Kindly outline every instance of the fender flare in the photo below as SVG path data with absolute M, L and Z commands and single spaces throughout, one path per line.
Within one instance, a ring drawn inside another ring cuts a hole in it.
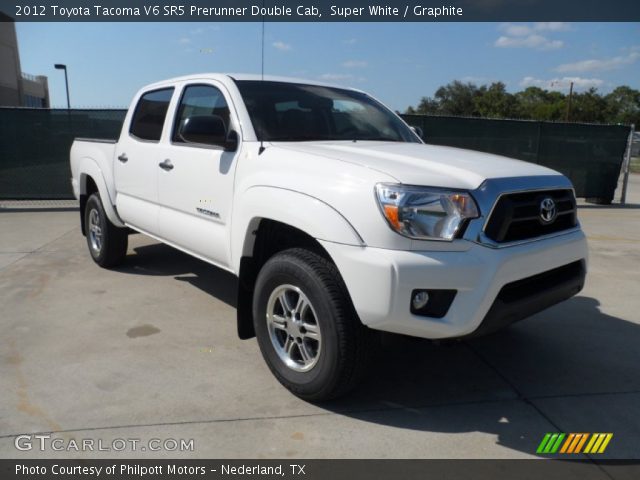
M 350 222 L 336 209 L 324 201 L 305 193 L 290 189 L 270 186 L 257 185 L 249 188 L 241 195 L 236 198 L 234 213 L 235 219 L 232 225 L 231 240 L 232 249 L 231 254 L 234 270 L 239 273 L 241 257 L 252 255 L 256 230 L 261 219 L 268 219 L 280 222 L 296 228 L 319 240 L 358 246 L 364 246 L 365 242 Z
M 102 171 L 95 160 L 89 157 L 84 157 L 80 159 L 78 166 L 80 173 L 79 191 L 80 195 L 86 195 L 87 177 L 91 177 L 98 189 L 106 215 L 112 223 L 118 227 L 126 227 L 118 215 L 114 205 L 114 200 L 111 195 L 106 182 Z

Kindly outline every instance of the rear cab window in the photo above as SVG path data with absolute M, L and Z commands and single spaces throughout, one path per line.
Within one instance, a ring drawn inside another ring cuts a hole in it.
M 168 109 L 175 88 L 171 87 L 150 91 L 145 93 L 140 97 L 133 115 L 129 131 L 130 135 L 140 140 L 157 142 L 160 140 Z

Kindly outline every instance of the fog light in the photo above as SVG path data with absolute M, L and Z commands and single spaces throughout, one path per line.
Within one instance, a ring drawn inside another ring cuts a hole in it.
M 422 290 L 414 294 L 412 301 L 412 306 L 414 310 L 420 310 L 425 307 L 429 300 L 429 296 L 426 291 Z
M 410 309 L 412 314 L 425 317 L 438 318 L 443 318 L 447 313 L 457 293 L 457 290 L 443 289 L 414 289 L 411 293 Z

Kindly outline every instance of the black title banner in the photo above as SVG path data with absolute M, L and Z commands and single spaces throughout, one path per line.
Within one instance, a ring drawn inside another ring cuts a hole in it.
M 395 22 L 526 21 L 640 21 L 640 2 L 625 0 L 451 0 L 383 0 L 378 2 L 371 0 L 349 0 L 345 1 L 329 0 L 173 0 L 59 0 L 46 2 L 37 0 L 0 0 L 0 12 L 15 21 L 42 22 L 58 21 L 63 22 L 126 22 L 130 21 L 175 22 L 209 21 L 217 22 Z
M 384 480 L 388 479 L 417 480 L 433 479 L 480 480 L 513 479 L 524 480 L 566 480 L 570 479 L 591 480 L 629 480 L 640 478 L 640 464 L 636 461 L 601 461 L 487 460 L 304 460 L 299 459 L 277 460 L 107 460 L 31 460 L 0 460 L 0 476 L 4 479 L 68 479 L 72 478 L 95 479 L 147 479 L 180 478 L 224 479 L 237 478 L 295 480 Z

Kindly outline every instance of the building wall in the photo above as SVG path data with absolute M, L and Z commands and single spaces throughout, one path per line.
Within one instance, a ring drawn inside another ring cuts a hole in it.
M 21 80 L 21 71 L 15 27 L 14 22 L 5 21 L 1 21 L 5 18 L 0 18 L 0 105 L 11 106 L 20 106 L 22 103 Z
M 42 108 L 48 108 L 50 104 L 48 86 L 47 76 L 33 76 L 23 74 L 21 69 L 17 38 L 14 21 L 0 12 L 0 106 L 20 106 Z
M 49 104 L 48 81 L 46 76 L 39 76 L 30 78 L 26 78 L 23 74 L 22 79 L 22 85 L 23 95 L 22 106 L 38 108 L 49 108 Z

